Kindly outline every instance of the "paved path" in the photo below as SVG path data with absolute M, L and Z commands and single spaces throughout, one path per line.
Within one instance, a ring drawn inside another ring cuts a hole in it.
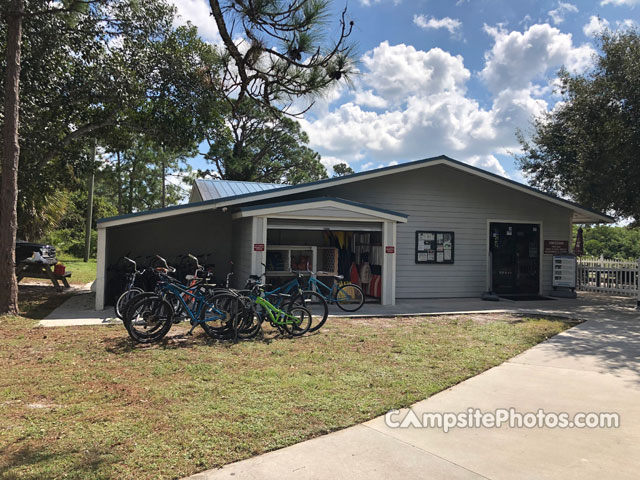
M 109 325 L 121 323 L 116 316 L 112 307 L 101 311 L 95 311 L 95 293 L 91 292 L 89 284 L 84 289 L 78 290 L 78 293 L 67 300 L 37 324 L 40 326 L 49 327 L 83 326 L 88 325 Z
M 559 299 L 540 301 L 526 301 L 518 302 L 502 299 L 498 302 L 484 301 L 478 298 L 428 299 L 415 300 L 399 299 L 395 306 L 383 306 L 379 304 L 365 304 L 359 311 L 352 314 L 342 311 L 335 306 L 330 306 L 330 317 L 383 317 L 449 314 L 462 313 L 498 313 L 505 312 L 556 315 L 574 318 L 596 318 L 603 313 L 616 313 L 618 318 L 635 318 L 636 312 L 633 308 L 633 300 L 622 297 L 613 297 L 582 292 L 577 299 Z M 87 287 L 83 290 L 79 290 L 79 294 L 69 299 L 38 324 L 41 326 L 107 325 L 119 323 L 112 306 L 100 311 L 94 310 L 95 296 Z
M 569 479 L 638 478 L 640 469 L 640 318 L 633 300 L 617 299 L 604 303 L 594 295 L 571 306 L 566 300 L 545 308 L 551 313 L 565 313 L 588 321 L 552 338 L 503 364 L 414 405 L 413 409 L 420 416 L 420 412 L 463 412 L 470 408 L 478 408 L 485 412 L 512 407 L 521 413 L 534 412 L 541 408 L 548 412 L 619 412 L 621 425 L 618 429 L 525 429 L 499 428 L 455 429 L 447 433 L 432 429 L 393 429 L 386 426 L 382 417 L 350 428 L 194 476 L 190 480 L 244 479 L 367 479 L 447 479 L 470 478 L 513 479 Z

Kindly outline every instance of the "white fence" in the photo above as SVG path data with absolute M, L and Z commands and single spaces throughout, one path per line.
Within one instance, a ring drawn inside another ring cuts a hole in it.
M 639 296 L 638 280 L 639 276 L 639 265 L 640 261 L 632 260 L 618 260 L 590 257 L 578 258 L 577 267 L 577 290 L 617 294 L 620 295 Z

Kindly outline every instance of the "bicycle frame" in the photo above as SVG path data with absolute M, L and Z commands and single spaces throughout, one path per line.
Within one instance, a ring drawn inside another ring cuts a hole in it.
M 273 295 L 284 294 L 290 294 L 294 289 L 298 289 L 296 293 L 301 293 L 303 289 L 302 290 L 302 285 L 297 276 L 285 284 L 278 287 L 273 290 L 264 292 L 265 296 L 268 297 Z M 278 302 L 276 306 L 280 306 L 280 302 Z
M 315 291 L 319 295 L 323 297 L 328 303 L 335 303 L 339 300 L 335 297 L 335 293 L 337 290 L 337 282 L 334 281 L 334 283 L 331 287 L 316 278 L 317 277 L 310 276 L 308 282 L 307 289 Z M 322 290 L 324 288 L 327 293 L 323 293 Z
M 276 325 L 295 325 L 296 317 L 278 308 L 261 296 L 257 296 L 255 300 L 256 304 L 264 308 L 266 314 L 271 322 Z M 276 313 L 277 317 L 273 315 Z
M 195 285 L 192 287 L 185 287 L 171 283 L 166 283 L 159 288 L 162 293 L 170 292 L 177 297 L 183 308 L 190 318 L 191 324 L 193 325 L 224 318 L 227 314 L 217 310 L 206 302 L 206 298 L 204 294 L 195 290 L 189 289 L 199 286 Z M 219 315 L 217 316 L 200 320 L 199 317 L 201 316 L 203 309 L 208 305 Z M 196 307 L 195 313 L 185 301 L 184 296 L 194 299 Z

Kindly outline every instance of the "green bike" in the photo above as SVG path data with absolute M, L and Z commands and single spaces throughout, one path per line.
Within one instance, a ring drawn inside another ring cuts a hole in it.
M 292 336 L 301 336 L 308 332 L 312 323 L 312 316 L 310 311 L 306 308 L 298 304 L 291 303 L 286 307 L 286 311 L 275 306 L 266 299 L 264 295 L 264 291 L 265 285 L 259 284 L 253 288 L 252 295 L 256 310 L 261 322 L 268 320 L 270 324 L 282 332 L 283 331 Z M 288 295 L 280 294 L 282 296 L 291 297 Z

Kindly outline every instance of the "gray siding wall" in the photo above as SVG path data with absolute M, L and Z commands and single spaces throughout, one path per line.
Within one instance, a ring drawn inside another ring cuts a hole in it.
M 409 172 L 400 173 L 302 194 L 298 198 L 326 196 L 334 196 L 400 212 L 409 215 L 408 222 L 397 226 L 397 298 L 462 297 L 478 297 L 487 287 L 488 220 L 507 221 L 542 222 L 542 239 L 570 240 L 570 210 L 446 166 L 439 165 Z M 442 230 L 455 232 L 455 264 L 449 265 L 415 264 L 415 230 Z M 541 262 L 542 293 L 547 295 L 551 290 L 551 255 L 542 255 Z
M 232 285 L 236 288 L 242 288 L 251 273 L 251 257 L 253 252 L 252 237 L 252 218 L 240 218 L 232 221 L 232 239 L 231 258 L 234 264 L 234 270 L 235 274 L 232 278 Z

